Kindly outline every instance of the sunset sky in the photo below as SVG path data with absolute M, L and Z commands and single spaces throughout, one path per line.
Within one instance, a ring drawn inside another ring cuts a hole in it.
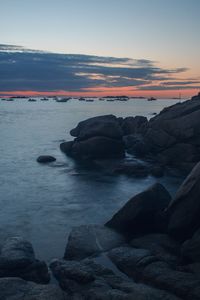
M 200 22 L 200 0 L 194 0 L 56 0 L 0 0 L 0 95 L 69 95 L 77 96 L 82 95 L 124 95 L 143 96 L 176 97 L 180 93 L 186 97 L 197 93 L 200 89 L 200 40 L 199 36 Z

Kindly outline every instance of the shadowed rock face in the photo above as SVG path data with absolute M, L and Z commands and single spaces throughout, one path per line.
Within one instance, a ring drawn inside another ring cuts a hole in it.
M 163 230 L 162 221 L 162 214 L 164 210 L 168 205 L 171 199 L 170 195 L 167 191 L 162 185 L 157 183 L 145 191 L 137 195 L 132 198 L 113 216 L 111 220 L 106 223 L 106 226 L 113 228 L 119 231 L 129 235 L 150 233 L 151 232 L 160 232 Z
M 32 282 L 28 282 L 19 278 L 0 278 L 0 299 L 5 300 L 39 300 L 65 300 L 69 299 L 66 293 L 63 292 L 58 286 L 54 285 L 46 285 L 36 284 Z
M 169 219 L 169 225 L 168 229 L 170 234 L 181 240 L 185 240 L 191 237 L 194 233 L 200 226 L 200 164 L 199 162 L 185 180 L 178 190 L 174 200 L 170 204 L 168 209 Z
M 35 257 L 34 251 L 32 245 L 27 241 L 20 237 L 13 237 L 6 240 L 1 249 L 0 258 L 0 277 L 20 277 L 26 280 L 33 281 L 37 283 L 49 283 L 50 277 L 46 263 L 38 260 Z

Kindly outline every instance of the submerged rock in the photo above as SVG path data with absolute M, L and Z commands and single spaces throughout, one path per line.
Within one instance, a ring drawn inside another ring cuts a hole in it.
M 39 156 L 37 159 L 37 162 L 42 163 L 47 163 L 51 162 L 56 161 L 56 158 L 52 156 L 48 155 L 41 155 L 43 156 Z
M 106 223 L 106 226 L 113 228 L 125 234 L 133 235 L 136 234 L 142 234 L 154 232 L 162 232 L 164 228 L 163 227 L 163 213 L 164 209 L 168 206 L 171 199 L 170 195 L 164 187 L 161 184 L 157 183 L 145 191 L 137 195 L 132 198 L 113 216 L 111 220 Z

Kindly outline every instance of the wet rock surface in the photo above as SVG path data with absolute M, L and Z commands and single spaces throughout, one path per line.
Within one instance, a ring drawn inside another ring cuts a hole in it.
M 35 256 L 33 248 L 30 242 L 27 241 L 21 237 L 13 237 L 6 240 L 1 249 L 0 258 L 0 277 L 18 277 L 22 278 L 26 280 L 33 281 L 37 283 L 48 283 L 50 279 L 50 274 L 49 274 L 47 266 L 45 262 L 37 260 Z

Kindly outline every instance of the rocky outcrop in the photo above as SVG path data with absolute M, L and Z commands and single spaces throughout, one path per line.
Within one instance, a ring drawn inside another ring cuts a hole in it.
M 106 226 L 113 228 L 118 231 L 127 234 L 131 235 L 138 234 L 144 234 L 154 232 L 161 232 L 166 229 L 163 227 L 165 217 L 164 216 L 164 210 L 168 205 L 171 199 L 170 195 L 167 191 L 161 184 L 157 183 L 145 191 L 137 195 L 132 198 L 113 216 L 111 220 L 106 223 Z
M 174 199 L 170 203 L 171 196 L 161 184 L 156 184 L 145 191 L 135 196 L 122 207 L 105 226 L 93 225 L 75 227 L 70 234 L 63 259 L 56 259 L 51 262 L 50 267 L 61 288 L 73 299 L 94 299 L 99 300 L 122 299 L 159 300 L 163 299 L 176 300 L 200 300 L 200 246 L 199 199 L 200 192 L 198 188 L 200 177 L 200 165 L 198 164 L 181 186 Z
M 106 116 L 101 116 L 90 118 L 86 120 L 79 123 L 76 128 L 72 129 L 70 132 L 71 135 L 79 140 L 85 140 L 89 138 L 98 136 L 105 137 L 112 139 L 121 139 L 123 134 L 121 128 L 117 119 L 114 115 L 104 115 Z
M 46 263 L 38 260 L 35 257 L 34 251 L 31 243 L 27 241 L 20 237 L 11 237 L 13 238 L 8 238 L 2 246 L 0 256 L 0 277 L 19 277 L 26 280 L 44 284 L 49 282 L 50 276 Z
M 176 104 L 164 109 L 156 116 L 150 119 L 146 127 L 146 131 L 142 134 L 142 139 L 148 153 L 153 155 L 157 154 L 157 160 L 166 165 L 174 166 L 182 170 L 189 172 L 200 159 L 200 119 L 200 94 L 185 102 Z
M 108 158 L 123 157 L 126 151 L 131 154 L 147 159 L 151 158 L 157 164 L 162 166 L 172 166 L 179 169 L 184 172 L 188 173 L 200 159 L 200 93 L 190 100 L 165 108 L 157 115 L 152 118 L 148 121 L 146 117 L 141 116 L 121 118 L 109 115 L 94 117 L 81 122 L 75 128 L 70 131 L 71 135 L 75 137 L 75 141 L 65 142 L 60 145 L 61 150 L 68 155 L 78 159 L 103 159 Z
M 192 237 L 195 232 L 200 226 L 200 163 L 198 163 L 182 184 L 177 192 L 175 197 L 168 207 L 167 211 L 169 215 L 169 224 L 168 228 L 170 234 L 181 240 L 185 240 Z

